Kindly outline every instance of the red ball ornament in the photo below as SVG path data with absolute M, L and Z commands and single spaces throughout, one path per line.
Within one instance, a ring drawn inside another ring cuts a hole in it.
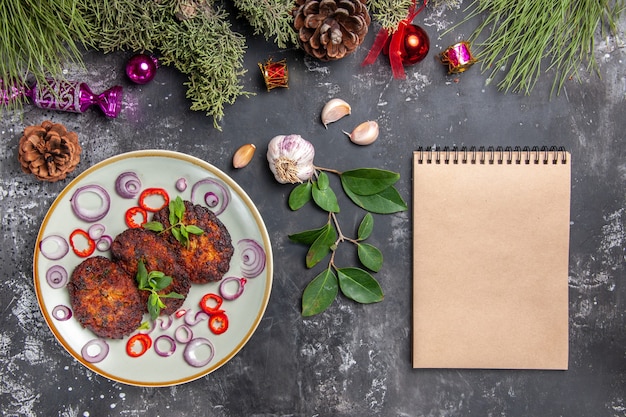
M 400 56 L 402 61 L 402 64 L 406 66 L 416 64 L 425 58 L 429 51 L 430 43 L 428 35 L 424 29 L 419 26 L 410 23 L 404 30 L 403 42 L 401 44 Z
M 126 74 L 130 80 L 137 84 L 145 84 L 151 81 L 155 76 L 158 63 L 156 58 L 143 54 L 137 54 L 130 58 L 127 63 L 125 70 Z

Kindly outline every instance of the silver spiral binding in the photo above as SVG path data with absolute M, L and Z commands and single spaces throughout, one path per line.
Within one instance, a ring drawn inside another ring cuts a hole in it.
M 416 156 L 416 161 L 420 164 L 526 164 L 542 164 L 547 165 L 568 164 L 567 153 L 563 147 L 521 147 L 517 146 L 513 147 L 479 147 L 471 146 L 469 147 L 445 147 L 434 149 L 430 147 L 418 147 L 415 152 Z

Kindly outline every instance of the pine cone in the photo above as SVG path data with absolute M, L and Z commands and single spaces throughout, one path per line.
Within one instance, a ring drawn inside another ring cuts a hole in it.
M 78 135 L 74 132 L 68 132 L 62 124 L 57 124 L 45 120 L 41 125 L 35 125 L 26 127 L 19 143 L 18 159 L 24 172 L 34 174 L 38 179 L 50 182 L 65 179 L 68 173 L 72 172 L 79 162 L 82 149 L 78 141 Z
M 293 11 L 295 28 L 298 32 L 301 44 L 307 53 L 323 61 L 340 59 L 354 51 L 363 41 L 367 33 L 371 20 L 364 0 L 296 0 L 296 6 Z

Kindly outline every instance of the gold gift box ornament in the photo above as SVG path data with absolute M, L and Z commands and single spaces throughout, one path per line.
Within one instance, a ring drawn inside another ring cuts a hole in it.
M 278 87 L 288 87 L 288 69 L 285 59 L 275 62 L 270 59 L 263 63 L 258 64 L 261 71 L 268 91 Z

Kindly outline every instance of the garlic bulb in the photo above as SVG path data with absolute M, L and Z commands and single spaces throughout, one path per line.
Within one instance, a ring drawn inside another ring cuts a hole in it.
M 336 121 L 347 115 L 351 114 L 351 108 L 349 104 L 343 100 L 338 98 L 333 98 L 326 103 L 322 110 L 321 115 L 322 122 L 326 128 L 328 124 Z
M 267 158 L 272 172 L 279 183 L 300 183 L 308 180 L 313 176 L 315 169 L 313 164 L 314 154 L 314 148 L 312 144 L 297 134 L 279 135 L 271 139 L 268 146 Z
M 342 131 L 347 135 L 353 143 L 360 145 L 368 145 L 374 142 L 377 138 L 379 134 L 379 127 L 377 121 L 367 121 L 360 124 L 350 133 Z

